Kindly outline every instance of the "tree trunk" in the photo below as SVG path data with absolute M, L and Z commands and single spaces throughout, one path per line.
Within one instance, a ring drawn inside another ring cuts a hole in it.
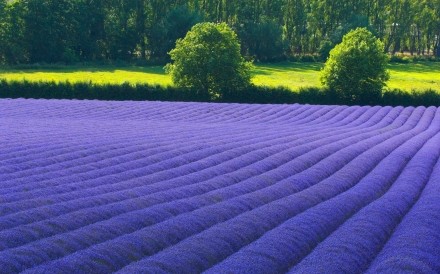
M 136 25 L 137 23 L 137 29 L 139 40 L 141 59 L 144 60 L 146 59 L 146 46 L 145 37 L 146 33 L 145 20 L 146 22 L 145 13 L 145 4 L 144 0 L 138 0 L 137 3 L 137 14 L 136 18 L 137 20 Z
M 440 57 L 440 30 L 439 33 L 438 32 L 434 48 L 434 54 L 436 57 Z

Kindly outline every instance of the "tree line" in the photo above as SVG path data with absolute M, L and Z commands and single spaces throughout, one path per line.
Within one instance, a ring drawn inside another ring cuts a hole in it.
M 200 22 L 225 22 L 237 33 L 242 47 L 242 53 L 252 59 L 262 61 L 274 61 L 296 56 L 320 56 L 325 59 L 332 47 L 342 41 L 342 37 L 351 30 L 360 27 L 366 27 L 384 43 L 386 51 L 391 53 L 406 52 L 412 55 L 432 55 L 440 57 L 440 0 L 259 0 L 0 0 L 0 63 L 12 64 L 37 63 L 115 61 L 146 61 L 163 63 L 169 61 L 168 52 L 174 48 L 176 40 L 183 37 L 192 26 Z

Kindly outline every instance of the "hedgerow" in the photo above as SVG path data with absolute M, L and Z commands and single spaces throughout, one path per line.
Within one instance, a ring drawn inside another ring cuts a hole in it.
M 290 104 L 294 103 L 324 105 L 336 104 L 343 105 L 352 105 L 413 106 L 440 106 L 440 93 L 433 90 L 407 92 L 399 89 L 393 89 L 385 90 L 380 98 L 371 102 L 371 98 L 364 102 L 360 101 L 355 103 L 340 96 L 336 92 L 323 88 L 312 87 L 300 88 L 297 92 L 284 87 L 269 87 L 252 85 L 244 89 L 231 91 L 225 91 L 222 97 L 214 99 L 205 92 L 187 88 L 181 88 L 170 86 L 125 83 L 121 84 L 97 84 L 89 82 L 48 82 L 14 81 L 0 80 L 0 98 L 71 99 L 105 100 L 116 101 L 140 101 L 149 100 L 153 101 L 214 102 L 256 103 L 265 104 Z

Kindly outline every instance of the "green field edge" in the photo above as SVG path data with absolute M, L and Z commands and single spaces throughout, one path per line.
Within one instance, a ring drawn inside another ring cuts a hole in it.
M 99 85 L 116 84 L 128 84 L 133 86 L 143 84 L 166 87 L 174 87 L 171 77 L 165 73 L 163 66 L 136 66 L 125 64 L 127 65 L 76 65 L 72 66 L 60 65 L 32 65 L 0 67 L 0 78 L 7 81 L 73 83 L 78 83 Z M 319 80 L 319 73 L 324 64 L 319 62 L 302 63 L 285 61 L 278 63 L 256 63 L 252 72 L 253 78 L 252 83 L 258 86 L 272 88 L 285 88 L 297 93 L 300 89 L 323 88 Z M 409 92 L 422 92 L 430 89 L 440 94 L 440 62 L 430 62 L 424 61 L 410 64 L 390 63 L 388 67 L 392 78 L 387 83 L 386 89 L 397 89 Z

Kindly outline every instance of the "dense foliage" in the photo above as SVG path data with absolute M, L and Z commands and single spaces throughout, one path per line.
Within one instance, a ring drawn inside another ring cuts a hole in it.
M 226 93 L 231 91 L 238 92 L 250 86 L 251 73 L 250 70 L 252 65 L 241 56 L 239 42 L 234 31 L 229 28 L 225 23 L 218 24 L 212 23 L 199 23 L 190 30 L 183 39 L 178 40 L 174 49 L 169 52 L 173 63 L 169 63 L 166 67 L 167 72 L 171 74 L 173 82 L 179 87 L 191 88 L 214 97 L 222 96 Z
M 372 105 L 380 100 L 383 87 L 385 86 L 385 82 L 389 79 L 389 74 L 386 69 L 388 61 L 388 57 L 384 52 L 383 44 L 376 38 L 366 28 L 360 28 L 351 31 L 343 37 L 343 41 L 337 45 L 330 51 L 330 55 L 322 71 L 322 83 L 337 93 L 348 101 L 357 102 L 370 102 Z
M 356 1 L 332 0 L 142 0 L 0 0 L 0 62 L 10 63 L 61 62 L 124 60 L 136 60 L 154 62 L 168 61 L 167 52 L 174 47 L 176 39 L 182 38 L 193 25 L 201 21 L 212 22 L 225 22 L 236 31 L 242 44 L 242 52 L 256 60 L 271 61 L 298 55 L 325 53 L 325 49 L 340 42 L 344 34 L 357 27 L 369 27 L 384 43 L 386 51 L 393 53 L 404 51 L 417 55 L 440 55 L 440 0 L 360 0 Z
M 61 100 L 20 100 L 0 100 L 0 202 L 0 268 L 3 273 L 114 273 L 162 273 L 166 272 L 189 273 L 286 273 L 402 273 L 410 269 L 418 273 L 440 273 L 440 246 L 438 242 L 440 222 L 440 112 L 439 108 L 284 105 L 260 105 L 150 102 L 116 102 Z
M 128 83 L 122 84 L 105 84 L 56 82 L 37 82 L 0 80 L 0 98 L 33 98 L 56 99 L 87 99 L 110 100 L 148 100 L 175 101 L 249 103 L 272 104 L 291 104 L 295 103 L 324 105 L 336 104 L 357 105 L 369 105 L 369 102 L 354 102 L 340 97 L 328 90 L 311 87 L 298 90 L 294 92 L 287 88 L 275 88 L 256 86 L 251 86 L 238 92 L 226 93 L 222 98 L 214 98 L 207 94 L 200 94 L 197 90 L 184 88 L 156 86 L 141 84 L 132 85 Z M 440 106 L 440 94 L 432 90 L 408 92 L 396 89 L 392 89 L 385 92 L 375 105 L 392 106 Z

